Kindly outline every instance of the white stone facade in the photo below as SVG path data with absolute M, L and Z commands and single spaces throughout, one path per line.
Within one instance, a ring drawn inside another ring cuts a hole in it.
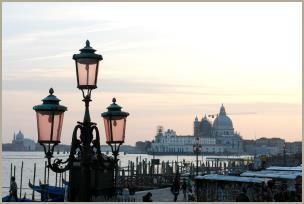
M 239 153 L 243 152 L 243 142 L 241 136 L 234 131 L 233 125 L 231 120 L 226 114 L 224 106 L 222 105 L 220 112 L 217 116 L 212 124 L 205 116 L 200 123 L 196 117 L 194 123 L 194 135 L 178 136 L 174 130 L 169 129 L 165 132 L 159 130 L 154 141 L 151 145 L 150 152 L 155 153 L 193 153 L 193 145 L 195 144 L 195 140 L 198 136 L 200 139 L 200 143 L 202 146 L 202 152 L 209 153 Z

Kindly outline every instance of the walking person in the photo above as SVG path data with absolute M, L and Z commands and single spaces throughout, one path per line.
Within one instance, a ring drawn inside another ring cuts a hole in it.
M 187 185 L 186 180 L 184 177 L 183 182 L 181 188 L 183 192 L 185 202 L 187 199 Z
M 130 193 L 129 189 L 127 185 L 126 184 L 122 191 L 122 199 L 123 201 L 121 202 L 129 202 L 130 200 L 129 201 L 130 197 Z
M 11 178 L 10 189 L 9 191 L 10 195 L 10 199 L 8 199 L 12 202 L 16 202 L 18 201 L 17 192 L 17 188 L 18 190 L 17 184 L 15 180 L 15 178 L 13 175 Z
M 176 202 L 179 194 L 180 186 L 179 180 L 177 176 L 174 178 L 174 180 L 173 184 L 171 188 L 171 192 L 173 193 L 174 197 L 174 202 Z

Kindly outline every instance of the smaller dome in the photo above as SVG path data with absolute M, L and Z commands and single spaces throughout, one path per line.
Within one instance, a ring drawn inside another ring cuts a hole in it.
M 202 135 L 205 136 L 209 136 L 211 133 L 212 126 L 210 121 L 207 119 L 206 114 L 205 115 L 202 119 L 201 122 L 201 127 Z
M 16 134 L 16 138 L 15 136 L 16 140 L 23 140 L 24 138 L 24 136 L 22 132 L 20 131 Z

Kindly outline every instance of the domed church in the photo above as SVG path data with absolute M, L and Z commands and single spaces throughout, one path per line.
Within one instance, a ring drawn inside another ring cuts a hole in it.
M 14 132 L 14 137 L 12 141 L 12 150 L 17 151 L 23 151 L 27 150 L 34 151 L 36 147 L 36 145 L 34 141 L 30 139 L 25 138 L 23 133 L 20 130 L 16 135 Z
M 243 148 L 243 142 L 241 137 L 238 133 L 234 131 L 232 120 L 227 116 L 225 108 L 223 104 L 220 108 L 220 110 L 213 122 L 213 125 L 207 118 L 205 113 L 205 115 L 201 120 L 200 122 L 197 117 L 197 115 L 194 122 L 194 136 L 197 137 L 216 138 L 216 144 L 219 145 L 223 145 L 225 153 L 226 152 L 241 152 Z

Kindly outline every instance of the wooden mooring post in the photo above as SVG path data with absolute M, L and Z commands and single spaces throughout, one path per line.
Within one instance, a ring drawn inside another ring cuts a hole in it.
M 22 192 L 22 185 L 23 171 L 23 164 L 24 164 L 22 160 L 21 171 L 20 183 L 20 187 L 19 198 L 21 198 Z
M 48 172 L 47 179 L 47 183 L 49 186 L 49 180 L 50 170 L 48 165 L 47 168 L 47 174 Z
M 36 163 L 34 163 L 34 172 L 33 181 L 33 185 L 35 185 L 36 169 Z M 35 191 L 33 187 L 32 195 L 32 199 L 34 202 L 35 196 Z
M 46 173 L 47 165 L 47 161 L 45 161 L 44 175 L 44 184 L 46 184 Z
M 56 171 L 55 176 L 55 185 L 57 188 L 57 179 L 58 173 Z
M 12 176 L 13 167 L 11 162 L 10 169 L 10 180 Z

